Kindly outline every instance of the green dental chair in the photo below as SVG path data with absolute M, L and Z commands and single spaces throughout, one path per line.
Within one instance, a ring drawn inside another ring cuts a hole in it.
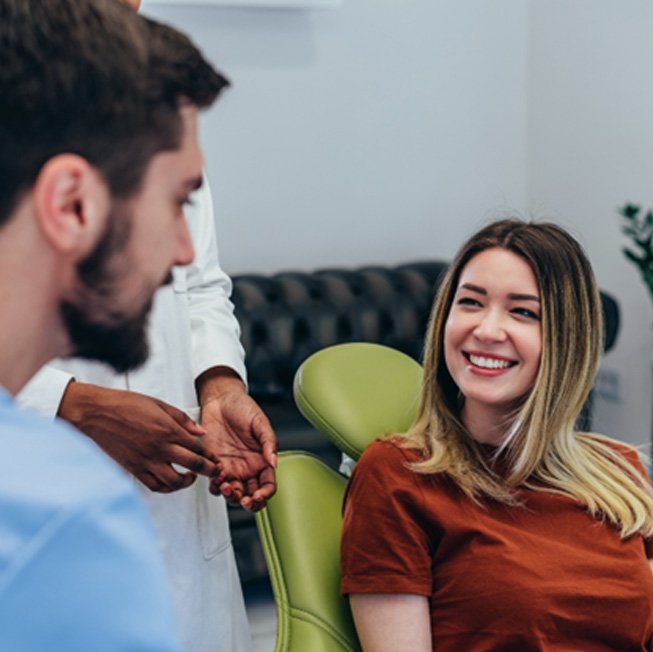
M 342 522 L 341 511 L 346 479 L 314 455 L 298 451 L 280 453 L 277 474 L 278 490 L 266 508 L 255 516 L 272 582 L 278 622 L 275 652 L 354 652 L 360 650 L 347 600 L 339 596 L 339 547 Z M 406 431 L 415 417 L 422 376 L 421 366 L 407 355 L 384 346 L 367 343 L 349 343 L 326 348 L 309 357 L 297 371 L 294 383 L 294 397 L 300 411 L 314 427 L 356 461 L 368 443 L 384 433 Z

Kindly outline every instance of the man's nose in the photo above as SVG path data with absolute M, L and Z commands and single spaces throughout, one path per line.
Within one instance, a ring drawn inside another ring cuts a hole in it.
M 174 265 L 189 265 L 194 259 L 195 255 L 194 248 L 186 219 L 180 220 L 180 222 L 176 248 Z

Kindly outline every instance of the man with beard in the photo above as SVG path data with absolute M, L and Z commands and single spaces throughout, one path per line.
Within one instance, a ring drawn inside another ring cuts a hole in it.
M 22 393 L 20 400 L 48 416 L 61 416 L 85 433 L 137 479 L 150 510 L 171 581 L 183 649 L 192 652 L 246 652 L 251 646 L 243 597 L 230 538 L 225 499 L 209 495 L 222 489 L 230 500 L 253 510 L 261 507 L 274 490 L 275 437 L 267 419 L 245 390 L 244 355 L 230 297 L 231 282 L 219 266 L 210 193 L 206 183 L 191 196 L 186 212 L 196 256 L 192 264 L 172 270 L 172 284 L 157 293 L 148 331 L 151 357 L 139 371 L 116 374 L 104 366 L 78 359 L 58 360 L 44 369 Z M 196 55 L 193 46 L 178 32 L 157 25 L 156 31 L 182 67 L 194 68 Z M 198 463 L 191 450 L 196 441 L 188 435 L 202 435 L 205 450 L 220 459 L 232 482 L 223 484 L 206 476 L 212 469 Z M 128 0 L 136 10 L 140 1 Z
M 105 362 L 122 372 L 146 359 L 145 317 L 155 289 L 170 279 L 172 266 L 191 263 L 194 252 L 182 209 L 190 194 L 202 184 L 202 158 L 196 135 L 197 110 L 210 105 L 227 82 L 196 52 L 193 69 L 181 67 L 166 43 L 168 31 L 144 20 L 113 0 L 0 0 L 0 322 L 0 435 L 3 445 L 0 475 L 0 649 L 25 652 L 59 649 L 68 652 L 165 651 L 178 649 L 169 592 L 155 537 L 140 498 L 127 477 L 89 440 L 71 428 L 18 410 L 11 398 L 44 363 L 57 356 L 80 355 Z M 204 430 L 187 421 L 176 430 L 184 466 L 209 475 L 216 472 L 216 457 L 202 443 Z

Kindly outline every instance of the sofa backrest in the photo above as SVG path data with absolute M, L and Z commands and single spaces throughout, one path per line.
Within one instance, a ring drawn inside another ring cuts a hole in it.
M 395 266 L 370 266 L 348 269 L 343 268 L 321 269 L 311 272 L 292 271 L 268 275 L 239 275 L 233 277 L 234 288 L 232 298 L 242 331 L 242 341 L 246 351 L 250 392 L 256 400 L 266 403 L 292 400 L 292 384 L 295 371 L 309 355 L 329 345 L 355 341 L 380 343 L 397 349 L 420 361 L 430 309 L 440 278 L 448 263 L 443 260 L 409 262 Z M 606 328 L 605 347 L 607 351 L 614 345 L 619 327 L 619 309 L 614 299 L 602 292 Z

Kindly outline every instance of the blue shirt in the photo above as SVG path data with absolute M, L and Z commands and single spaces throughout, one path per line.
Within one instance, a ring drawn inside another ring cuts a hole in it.
M 10 397 L 0 388 L 0 584 L 0 649 L 4 652 L 175 652 L 179 650 L 168 585 L 152 526 L 138 493 L 128 477 L 93 443 L 65 423 L 48 421 L 34 414 L 20 411 Z

